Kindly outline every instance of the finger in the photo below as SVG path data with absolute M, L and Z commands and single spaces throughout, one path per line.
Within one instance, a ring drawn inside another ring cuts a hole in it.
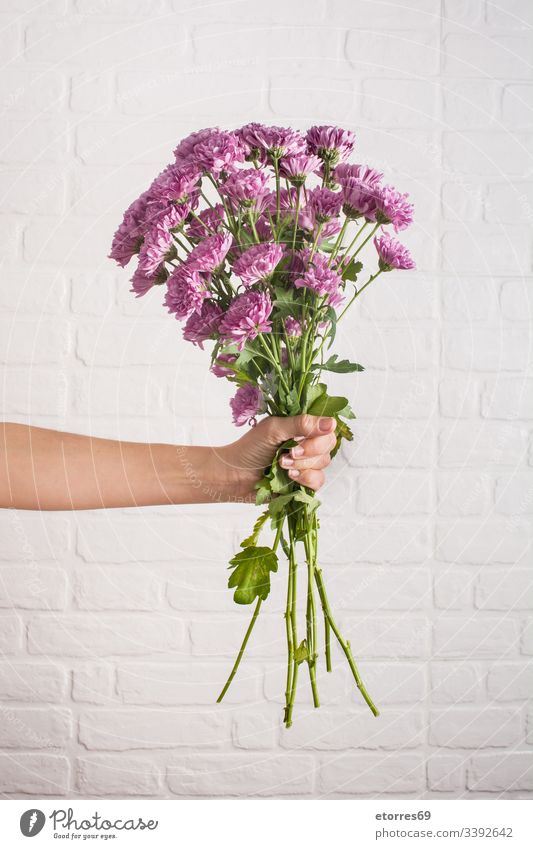
M 291 449 L 288 452 L 293 459 L 305 457 L 317 456 L 323 454 L 328 454 L 332 451 L 336 444 L 336 436 L 334 431 L 323 436 L 305 439 Z
M 298 416 L 288 417 L 272 417 L 267 420 L 270 436 L 275 444 L 279 444 L 291 438 L 302 437 L 311 437 L 324 435 L 333 432 L 336 425 L 335 419 L 331 417 L 325 417 L 313 416 L 309 414 L 302 414 Z
M 312 469 L 300 472 L 297 470 L 289 470 L 289 476 L 298 482 L 298 483 L 315 491 L 319 490 L 325 480 L 325 476 L 323 472 L 324 471 Z
M 328 452 L 320 455 L 316 455 L 311 457 L 305 457 L 295 460 L 289 454 L 285 454 L 281 457 L 280 462 L 283 468 L 294 470 L 316 469 L 318 470 L 326 468 L 331 462 L 331 458 Z

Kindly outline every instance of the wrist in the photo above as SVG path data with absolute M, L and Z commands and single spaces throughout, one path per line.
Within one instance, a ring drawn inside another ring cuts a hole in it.
M 228 446 L 215 447 L 199 446 L 165 446 L 172 451 L 172 462 L 168 462 L 168 454 L 164 463 L 163 486 L 171 503 L 249 502 L 255 500 L 254 480 L 249 480 L 232 460 Z

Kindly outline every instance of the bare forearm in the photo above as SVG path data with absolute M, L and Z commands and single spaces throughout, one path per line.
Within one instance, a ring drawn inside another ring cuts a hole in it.
M 109 440 L 16 424 L 0 424 L 0 507 L 36 510 L 75 510 L 177 503 L 205 502 L 224 499 L 224 482 L 221 478 L 213 448 L 149 444 Z

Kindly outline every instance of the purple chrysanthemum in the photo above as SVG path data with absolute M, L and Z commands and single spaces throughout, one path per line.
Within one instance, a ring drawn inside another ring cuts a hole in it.
M 252 122 L 240 128 L 237 132 L 240 138 L 246 147 L 249 155 L 253 158 L 263 158 L 266 153 L 273 157 L 278 158 L 306 153 L 306 147 L 305 140 L 301 134 L 291 128 L 286 128 L 275 126 L 266 126 L 260 123 Z
M 233 264 L 233 270 L 236 275 L 240 277 L 245 286 L 250 286 L 259 281 L 268 278 L 282 258 L 283 254 L 283 246 L 276 243 L 261 243 L 252 246 L 243 252 L 237 261 Z
M 412 204 L 407 200 L 408 194 L 403 194 L 398 191 L 392 186 L 387 185 L 379 188 L 376 194 L 376 220 L 381 224 L 392 224 L 396 232 L 406 229 L 412 223 L 414 208 Z
M 281 176 L 287 178 L 293 185 L 297 186 L 302 185 L 309 174 L 316 173 L 320 169 L 321 161 L 319 157 L 312 154 L 299 154 L 286 157 L 280 162 L 280 172 Z
M 253 290 L 236 297 L 223 317 L 220 323 L 219 330 L 222 338 L 237 343 L 239 350 L 243 348 L 247 340 L 254 340 L 259 333 L 267 333 L 271 331 L 271 323 L 269 319 L 272 309 L 272 303 L 268 293 Z
M 315 253 L 311 259 L 306 252 L 301 256 L 306 270 L 294 280 L 294 286 L 297 288 L 305 287 L 311 290 L 320 297 L 327 296 L 327 303 L 335 307 L 342 302 L 343 297 L 340 289 L 342 282 L 342 278 L 334 268 L 329 267 L 328 260 L 324 255 Z
M 336 126 L 315 125 L 308 129 L 306 136 L 307 144 L 310 151 L 332 166 L 348 158 L 353 149 L 355 141 L 355 133 Z
M 210 370 L 216 377 L 221 378 L 230 376 L 234 374 L 235 369 L 227 366 L 232 366 L 235 362 L 237 358 L 237 355 L 220 353 L 217 357 L 215 362 Z M 227 363 L 226 367 L 223 363 Z
M 244 425 L 261 413 L 265 410 L 264 400 L 260 389 L 251 383 L 247 383 L 238 389 L 234 397 L 230 401 L 234 425 L 240 426 Z
M 257 210 L 261 208 L 262 201 L 269 192 L 268 186 L 269 176 L 266 172 L 253 168 L 233 172 L 220 187 L 220 192 L 230 200 L 236 208 L 240 205 Z
M 222 204 L 217 204 L 216 206 L 207 208 L 198 213 L 196 218 L 193 218 L 186 230 L 186 235 L 192 239 L 199 240 L 203 239 L 215 233 L 221 232 L 225 213 L 224 208 Z
M 222 309 L 210 300 L 205 300 L 203 303 L 199 312 L 193 312 L 186 321 L 183 331 L 183 338 L 187 341 L 189 341 L 203 349 L 203 343 L 208 340 L 216 337 L 220 320 L 223 313 Z
M 348 218 L 353 219 L 364 217 L 368 220 L 375 220 L 377 198 L 380 187 L 379 183 L 383 176 L 380 172 L 363 165 L 351 165 L 341 164 L 335 169 L 334 176 L 335 180 L 340 186 L 343 199 L 343 211 Z
M 219 127 L 212 127 L 193 132 L 179 143 L 175 149 L 174 154 L 177 162 L 181 162 L 193 159 L 195 146 L 199 143 L 204 141 L 209 138 L 212 133 L 219 131 Z
M 125 212 L 122 221 L 114 235 L 109 257 L 122 267 L 126 266 L 134 255 L 138 252 L 142 243 L 144 234 L 143 227 L 145 219 L 149 193 L 145 192 L 132 203 Z
M 416 267 L 415 263 L 408 249 L 387 233 L 385 233 L 374 239 L 374 244 L 378 253 L 380 270 L 386 272 L 395 269 L 412 269 Z
M 165 296 L 164 303 L 170 313 L 175 314 L 177 319 L 181 320 L 187 318 L 191 313 L 200 311 L 205 298 L 209 295 L 205 282 L 197 271 L 192 271 L 183 265 L 171 274 L 167 281 L 167 291 Z
M 287 316 L 284 320 L 284 325 L 286 333 L 290 337 L 297 337 L 301 336 L 302 330 L 302 326 L 299 320 L 291 316 Z
M 211 273 L 222 264 L 233 243 L 233 236 L 227 232 L 221 232 L 208 237 L 199 242 L 197 246 L 193 248 L 186 260 L 186 266 L 190 271 L 207 273 Z
M 203 171 L 209 172 L 215 177 L 219 177 L 222 172 L 230 172 L 235 168 L 236 164 L 244 161 L 245 151 L 237 135 L 233 133 L 214 129 L 193 146 L 192 161 Z

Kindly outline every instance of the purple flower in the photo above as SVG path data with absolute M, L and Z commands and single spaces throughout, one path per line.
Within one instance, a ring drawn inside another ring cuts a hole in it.
M 171 203 L 177 206 L 190 207 L 197 203 L 200 190 L 199 182 L 201 175 L 199 168 L 192 163 L 183 163 L 177 164 L 173 163 L 166 167 L 155 179 L 149 189 L 150 198 L 151 202 L 162 202 Z
M 240 387 L 237 391 L 234 397 L 230 402 L 234 424 L 238 426 L 244 425 L 261 413 L 265 411 L 265 406 L 262 394 L 259 388 L 251 383 L 247 383 Z
M 137 298 L 143 296 L 156 284 L 155 277 L 144 274 L 140 268 L 137 268 L 131 279 L 132 286 L 130 290 Z
M 411 269 L 416 267 L 408 249 L 387 233 L 385 233 L 374 239 L 374 244 L 378 253 L 380 270 L 386 272 L 395 269 Z
M 212 133 L 220 130 L 217 126 L 213 128 L 206 128 L 192 133 L 180 142 L 174 151 L 175 158 L 178 162 L 191 159 L 194 155 L 194 151 L 195 145 L 209 138 Z
M 209 273 L 215 271 L 223 262 L 233 243 L 233 236 L 227 232 L 221 232 L 207 237 L 196 246 L 192 250 L 187 258 L 186 263 L 187 268 L 191 271 Z
M 139 252 L 139 266 L 142 271 L 148 275 L 152 275 L 166 259 L 171 259 L 176 255 L 175 246 L 172 237 L 171 228 L 175 226 L 175 219 L 171 211 L 170 213 L 159 220 L 149 231 L 146 236 Z
M 294 286 L 297 288 L 305 287 L 313 291 L 317 296 L 322 297 L 327 296 L 327 303 L 333 306 L 335 306 L 342 302 L 342 295 L 340 288 L 342 281 L 342 277 L 332 268 L 328 267 L 328 259 L 324 255 L 315 253 L 311 259 L 308 259 L 305 254 L 301 257 L 305 263 L 306 269 L 301 275 L 294 280 Z
M 305 140 L 302 135 L 293 129 L 274 126 L 266 126 L 260 123 L 252 122 L 242 127 L 236 131 L 239 137 L 246 147 L 249 158 L 264 158 L 267 153 L 272 157 L 279 158 L 283 156 L 290 156 L 306 152 Z
M 239 139 L 235 133 L 214 129 L 201 140 L 194 144 L 193 148 L 192 161 L 203 171 L 209 172 L 215 177 L 219 177 L 222 172 L 231 172 L 235 167 L 237 163 L 244 161 L 245 151 Z
M 268 187 L 269 175 L 263 171 L 253 168 L 237 171 L 230 175 L 227 179 L 220 187 L 220 192 L 226 196 L 236 207 L 240 204 L 246 207 L 256 209 L 260 209 L 262 201 L 269 191 Z
M 199 240 L 204 239 L 208 236 L 221 231 L 224 220 L 225 211 L 222 204 L 217 204 L 216 206 L 207 208 L 198 213 L 197 218 L 193 218 L 187 228 L 186 233 L 191 239 Z
M 192 271 L 183 265 L 172 273 L 167 282 L 167 291 L 165 296 L 164 303 L 170 313 L 174 313 L 179 320 L 187 318 L 191 313 L 200 311 L 205 299 L 209 294 L 204 281 L 197 271 Z
M 325 223 L 331 219 L 339 216 L 343 200 L 341 192 L 335 192 L 327 188 L 316 188 L 307 193 L 307 205 L 311 212 L 314 219 L 317 223 Z
M 297 337 L 301 336 L 302 330 L 302 326 L 300 321 L 291 316 L 289 316 L 284 319 L 284 325 L 286 333 L 290 337 Z
M 203 349 L 203 343 L 208 340 L 216 337 L 220 320 L 223 313 L 222 309 L 210 300 L 205 300 L 203 303 L 199 312 L 193 312 L 186 321 L 183 331 L 183 336 L 186 341 L 189 341 Z
M 125 267 L 131 259 L 139 250 L 144 236 L 143 227 L 145 219 L 149 192 L 145 192 L 130 205 L 124 214 L 122 221 L 114 235 L 109 257 L 117 262 L 121 267 Z
M 284 252 L 282 245 L 275 243 L 261 243 L 252 246 L 243 252 L 233 266 L 234 273 L 239 276 L 245 286 L 249 286 L 261 280 L 268 278 L 282 258 Z
M 398 232 L 406 228 L 412 223 L 414 207 L 407 199 L 408 193 L 402 194 L 393 187 L 387 185 L 379 188 L 376 195 L 376 220 L 381 224 L 387 224 L 392 223 L 395 231 Z
M 375 220 L 377 197 L 380 189 L 379 182 L 383 176 L 380 172 L 363 165 L 351 165 L 341 164 L 335 169 L 334 178 L 340 186 L 343 199 L 343 211 L 348 218 L 355 219 L 363 216 L 368 220 Z
M 321 160 L 316 155 L 302 154 L 298 154 L 286 157 L 280 162 L 280 172 L 281 176 L 287 178 L 294 186 L 301 186 L 309 174 L 318 172 L 321 165 Z
M 222 363 L 227 363 L 229 367 L 234 364 L 237 358 L 236 354 L 226 354 L 220 353 L 217 357 L 215 362 L 210 370 L 215 376 L 221 378 L 230 376 L 234 374 L 235 370 L 232 368 L 222 365 Z
M 222 338 L 237 343 L 238 349 L 242 350 L 248 340 L 254 340 L 259 333 L 267 333 L 271 331 L 271 324 L 269 317 L 272 311 L 272 303 L 269 294 L 253 290 L 235 298 L 222 318 L 219 329 Z
M 313 126 L 307 131 L 306 138 L 309 150 L 331 165 L 336 165 L 338 162 L 346 160 L 353 150 L 355 139 L 354 133 L 339 127 L 319 125 L 321 126 Z

